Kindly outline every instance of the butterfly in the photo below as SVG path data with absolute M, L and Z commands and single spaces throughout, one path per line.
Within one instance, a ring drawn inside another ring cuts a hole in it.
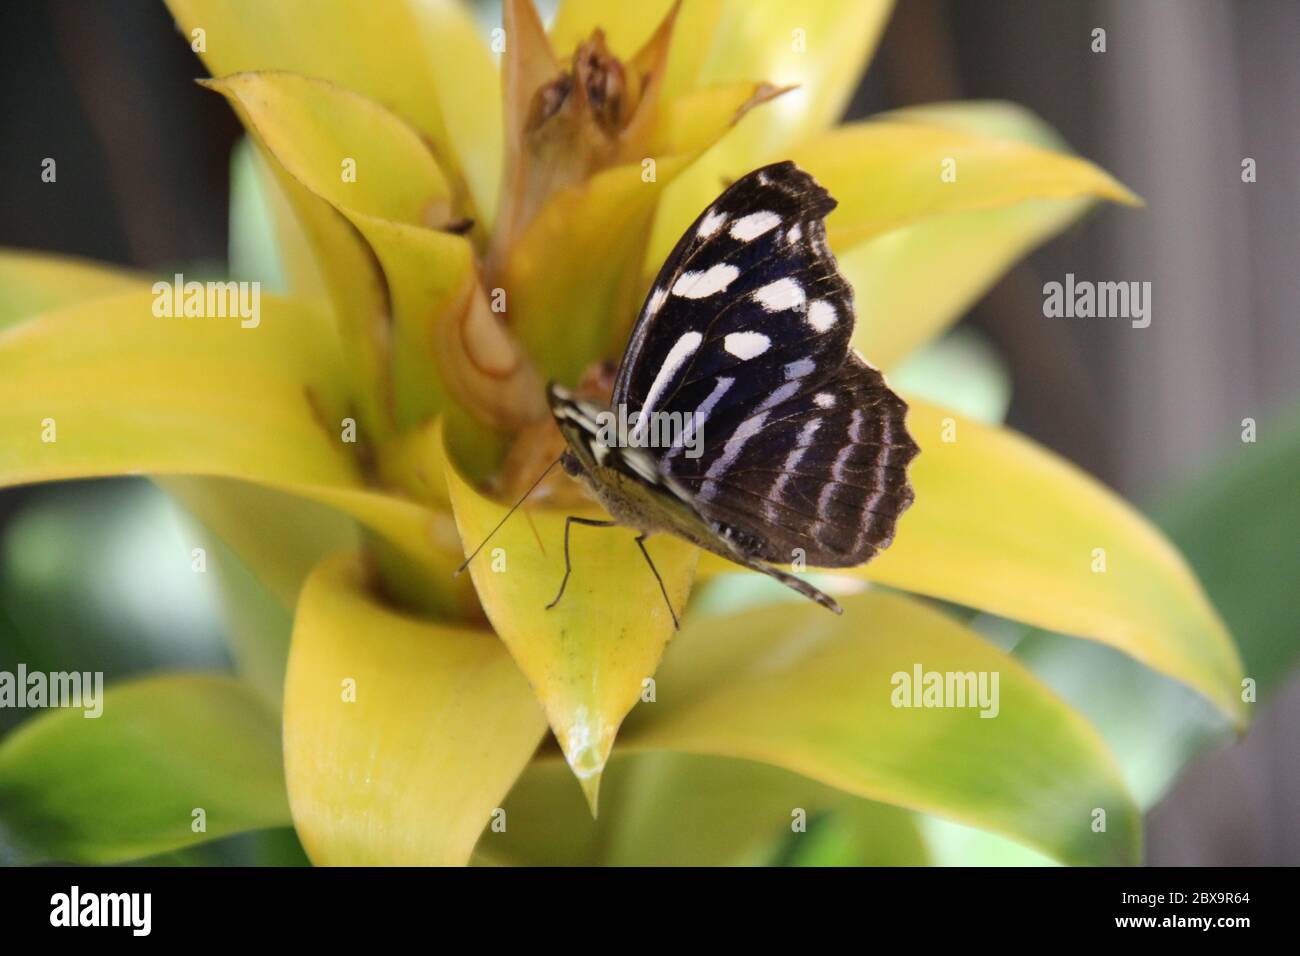
M 906 404 L 850 345 L 855 317 L 853 293 L 828 246 L 824 220 L 837 203 L 809 174 L 788 160 L 758 169 L 733 182 L 694 222 L 667 257 L 640 312 L 618 371 L 608 410 L 555 383 L 548 385 L 548 404 L 568 446 L 560 459 L 569 475 L 582 479 L 614 521 L 568 517 L 565 529 L 565 574 L 552 608 L 562 596 L 571 571 L 568 544 L 570 525 L 623 525 L 638 531 L 637 543 L 654 573 L 676 625 L 677 617 L 644 543 L 650 533 L 668 532 L 744 567 L 766 574 L 839 614 L 835 599 L 778 566 L 797 561 L 825 569 L 860 565 L 891 544 L 899 517 L 915 498 L 906 470 L 920 450 L 905 428 Z M 654 446 L 645 441 L 655 415 L 659 421 L 684 423 L 673 440 Z M 615 411 L 637 424 L 624 442 L 610 442 L 609 416 Z
M 632 527 L 676 626 L 679 620 L 644 542 L 652 533 L 671 533 L 743 567 L 768 575 L 838 614 L 843 611 L 833 598 L 778 565 L 796 563 L 827 568 L 859 566 L 891 544 L 899 517 L 915 498 L 906 471 L 919 449 L 905 428 L 906 404 L 850 345 L 855 317 L 852 288 L 841 274 L 827 243 L 824 220 L 837 203 L 809 174 L 787 160 L 752 171 L 729 186 L 690 226 L 667 257 L 639 314 L 614 381 L 610 406 L 589 400 L 554 382 L 546 386 L 550 408 L 567 446 L 558 460 L 570 476 L 581 479 L 614 520 L 568 516 L 564 536 L 565 572 L 551 609 L 562 597 L 571 573 L 569 538 L 572 525 Z M 609 428 L 613 418 L 633 426 Z

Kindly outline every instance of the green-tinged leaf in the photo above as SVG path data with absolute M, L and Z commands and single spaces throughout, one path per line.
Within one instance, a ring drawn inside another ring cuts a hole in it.
M 948 600 L 1063 633 L 1090 638 L 1111 645 L 1202 693 L 1240 725 L 1248 718 L 1240 695 L 1241 665 L 1229 633 L 1178 551 L 1137 511 L 1074 466 L 1014 432 L 972 422 L 939 407 L 913 400 L 908 417 L 909 429 L 923 451 L 910 469 L 917 500 L 901 520 L 893 546 L 857 573 L 891 586 Z
M 900 810 L 848 797 L 828 786 L 771 765 L 744 760 L 665 753 L 620 755 L 616 751 L 602 785 L 600 817 L 593 820 L 579 788 L 562 761 L 537 759 L 522 775 L 505 802 L 504 826 L 485 829 L 475 854 L 496 863 L 532 865 L 701 866 L 746 865 L 772 862 L 791 839 L 796 847 L 811 839 L 809 822 L 840 806 L 857 819 L 857 805 L 875 807 L 898 818 L 907 816 Z M 880 835 L 853 826 L 853 838 L 875 846 Z
M 896 807 L 871 801 L 853 799 L 815 821 L 805 839 L 795 840 L 790 849 L 789 863 L 800 866 L 891 866 L 924 866 L 930 863 L 929 853 L 916 815 Z
M 837 128 L 801 143 L 789 157 L 811 173 L 839 202 L 827 222 L 829 240 L 834 248 L 845 250 L 888 231 L 929 218 L 1004 207 L 1032 199 L 1103 199 L 1132 204 L 1139 200 L 1105 171 L 1082 159 L 1018 140 L 971 132 L 952 126 L 880 118 Z
M 999 208 L 955 213 L 919 221 L 859 244 L 836 246 L 840 268 L 854 287 L 858 317 L 854 345 L 877 366 L 890 368 L 955 322 L 1020 258 L 1076 221 L 1091 205 L 1091 199 L 1031 199 Z M 970 101 L 931 104 L 883 113 L 877 119 L 891 124 L 947 128 L 962 137 L 992 138 L 1015 150 L 1018 145 L 1065 155 L 1070 148 L 1051 127 L 1023 107 L 1000 101 Z M 1097 170 L 1095 185 L 1122 191 L 1115 197 L 1130 202 L 1133 196 Z
M 545 730 L 545 720 L 526 683 L 499 642 L 490 633 L 420 621 L 389 610 L 375 599 L 358 559 L 341 555 L 324 563 L 305 584 L 297 612 L 284 695 L 285 772 L 295 828 L 315 864 L 459 865 L 468 861 L 478 835 L 532 755 Z
M 85 300 L 112 296 L 124 292 L 146 288 L 149 282 L 144 276 L 75 258 L 5 249 L 0 251 L 0 332 L 17 321 Z
M 356 549 L 359 539 L 356 522 L 345 514 L 307 499 L 246 482 L 225 479 L 176 476 L 157 479 L 157 483 L 191 514 L 195 532 L 207 549 L 207 569 L 220 593 L 228 643 L 240 674 L 278 704 L 282 694 L 293 612 L 302 584 L 321 559 L 334 551 Z
M 286 825 L 289 818 L 281 767 L 279 726 L 273 709 L 252 689 L 228 677 L 213 675 L 170 675 L 110 687 L 103 696 L 101 717 L 87 718 L 80 708 L 51 712 L 31 720 L 0 742 L 0 823 L 7 832 L 6 839 L 35 859 L 88 863 L 111 863 L 134 859 L 249 830 Z
M 567 759 L 594 804 L 599 780 L 620 724 L 642 695 L 643 683 L 653 675 L 673 631 L 673 621 L 657 582 L 635 542 L 636 533 L 626 528 L 573 527 L 571 545 L 572 573 L 562 600 L 550 611 L 546 606 L 556 597 L 564 571 L 565 512 L 526 509 L 505 524 L 469 568 L 483 610 L 535 691 Z M 507 513 L 508 507 L 479 493 L 449 460 L 445 471 L 451 502 L 466 554 L 476 548 Z M 697 554 L 696 549 L 675 538 L 660 535 L 647 545 L 676 612 L 685 608 Z M 587 517 L 600 517 L 598 510 L 588 509 Z
M 354 549 L 358 541 L 355 522 L 344 514 L 290 494 L 241 481 L 218 478 L 198 478 L 179 476 L 159 479 L 158 483 L 212 533 L 230 547 L 283 605 L 290 609 L 296 604 L 302 583 L 322 558 L 334 551 Z
M 466 9 L 448 0 L 370 0 L 363 11 L 349 0 L 167 0 L 183 36 L 194 46 L 200 38 L 194 31 L 201 30 L 204 50 L 198 51 L 214 77 L 254 70 L 286 71 L 330 82 L 373 98 L 415 125 L 429 140 L 461 197 L 462 214 L 481 219 L 490 211 L 497 172 L 493 167 L 499 148 L 499 107 L 492 61 Z
M 871 592 L 843 597 L 844 616 L 837 617 L 814 605 L 778 605 L 724 619 L 707 618 L 686 629 L 656 676 L 657 700 L 634 711 L 620 740 L 624 749 L 677 751 L 747 758 L 775 764 L 862 797 L 943 816 L 1007 835 L 1069 863 L 1136 863 L 1140 854 L 1140 817 L 1112 758 L 1096 732 L 1013 659 L 963 626 L 907 597 Z M 902 707 L 916 670 L 985 682 L 984 706 Z M 1093 830 L 1098 810 L 1105 811 L 1105 831 Z
M 888 370 L 957 321 L 1016 261 L 1078 219 L 1090 205 L 1087 200 L 1032 200 L 1005 208 L 936 218 L 890 232 L 837 255 L 839 268 L 854 288 L 857 319 L 853 341 L 856 348 L 873 364 Z
M 1214 603 L 1237 636 L 1248 677 L 1256 681 L 1261 702 L 1293 673 L 1300 655 L 1300 643 L 1296 639 L 1300 610 L 1300 594 L 1295 585 L 1300 578 L 1300 495 L 1296 495 L 1296 477 L 1300 472 L 1300 413 L 1294 410 L 1288 415 L 1252 424 L 1255 441 L 1234 443 L 1231 455 L 1215 470 L 1185 488 L 1157 512 L 1172 540 L 1182 548 Z
M 514 424 L 516 418 L 542 414 L 541 391 L 527 364 L 493 314 L 475 278 L 473 249 L 467 238 L 437 230 L 449 224 L 448 184 L 417 134 L 394 115 L 361 96 L 288 73 L 248 73 L 212 81 L 207 85 L 226 96 L 277 166 L 280 181 L 322 260 L 347 349 L 358 364 L 353 384 L 363 410 L 362 431 L 386 438 L 390 419 L 405 427 L 435 415 L 452 396 L 497 424 Z M 355 160 L 355 181 L 346 181 L 341 164 Z
M 0 337 L 0 485 L 122 474 L 183 475 L 236 478 L 292 493 L 348 513 L 384 539 L 423 572 L 421 579 L 431 605 L 458 614 L 475 607 L 470 587 L 449 577 L 460 558 L 451 518 L 412 502 L 362 488 L 350 445 L 341 440 L 347 405 L 332 322 L 318 310 L 292 301 L 262 296 L 257 327 L 242 328 L 240 318 L 154 317 L 154 297 L 146 291 L 73 306 L 11 328 Z

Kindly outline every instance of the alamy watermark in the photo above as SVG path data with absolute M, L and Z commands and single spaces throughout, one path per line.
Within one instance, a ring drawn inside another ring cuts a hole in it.
M 1073 273 L 1067 273 L 1064 282 L 1051 281 L 1043 285 L 1043 315 L 1049 318 L 1116 318 L 1129 319 L 1133 328 L 1147 328 L 1152 322 L 1152 283 L 1148 281 L 1112 281 L 1094 282 L 1087 280 L 1076 280 Z
M 682 448 L 686 458 L 697 459 L 702 455 L 704 416 L 696 412 L 641 411 L 629 413 L 625 404 L 620 403 L 616 408 L 600 412 L 597 416 L 597 440 L 607 448 L 627 447 L 638 448 Z
M 20 663 L 16 672 L 0 671 L 0 708 L 78 708 L 83 709 L 85 718 L 99 718 L 103 710 L 103 672 L 29 672 L 25 664 Z
M 260 283 L 244 281 L 185 281 L 182 273 L 176 273 L 171 283 L 164 281 L 155 282 L 152 287 L 154 298 L 152 312 L 155 317 L 239 318 L 241 328 L 257 328 L 260 324 Z
M 896 708 L 965 708 L 978 709 L 980 718 L 995 718 L 1000 711 L 999 692 L 1000 673 L 996 671 L 927 671 L 917 662 L 911 672 L 897 671 L 891 677 L 891 704 Z

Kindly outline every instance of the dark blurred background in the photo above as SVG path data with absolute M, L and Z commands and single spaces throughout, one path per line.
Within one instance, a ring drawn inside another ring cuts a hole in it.
M 1295 450 L 1300 374 L 1300 4 L 1287 0 L 980 0 L 902 0 L 849 116 L 936 100 L 995 98 L 1022 103 L 1055 127 L 1075 150 L 1109 170 L 1147 200 L 1145 210 L 1105 207 L 1030 257 L 988 293 L 963 322 L 1000 353 L 1013 389 L 1008 422 L 1083 466 L 1156 517 L 1185 549 L 1242 644 L 1249 674 L 1267 668 L 1258 718 L 1247 739 L 1200 757 L 1148 817 L 1150 863 L 1300 863 L 1300 684 L 1292 673 L 1300 616 L 1294 593 L 1297 531 Z M 191 82 L 205 72 L 156 0 L 49 0 L 5 4 L 0 35 L 0 245 L 73 254 L 166 274 L 174 267 L 223 269 L 227 253 L 229 154 L 241 131 L 223 100 Z M 106 520 L 103 501 L 138 501 L 134 482 L 121 481 L 0 491 L 0 659 L 60 660 L 43 636 L 80 628 L 118 628 L 100 663 L 111 678 L 140 669 L 141 646 L 149 669 L 225 660 L 192 581 L 154 582 L 142 613 L 104 620 L 93 607 L 76 619 L 57 595 L 60 534 L 111 562 L 122 547 L 149 550 L 136 522 Z M 1042 284 L 1070 272 L 1081 279 L 1151 281 L 1155 318 L 1147 330 L 1112 320 L 1047 320 L 1042 314 Z M 42 186 L 34 172 L 45 156 L 58 157 L 58 188 Z M 1241 444 L 1241 421 L 1258 422 L 1258 444 Z M 18 545 L 42 540 L 50 568 Z M 1240 181 L 1245 156 L 1257 163 L 1258 183 Z M 1108 32 L 1104 55 L 1089 48 L 1096 27 Z M 192 639 L 180 645 L 168 638 L 188 621 Z M 1263 475 L 1245 455 L 1269 463 Z M 158 595 L 171 611 L 159 622 Z

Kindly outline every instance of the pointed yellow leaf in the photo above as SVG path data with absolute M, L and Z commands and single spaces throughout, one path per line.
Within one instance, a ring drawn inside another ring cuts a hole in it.
M 390 610 L 375 598 L 358 558 L 342 555 L 323 563 L 304 586 L 295 622 L 284 694 L 285 773 L 294 824 L 310 858 L 318 865 L 460 865 L 466 863 L 481 831 L 534 751 L 545 730 L 545 720 L 522 676 L 492 633 L 425 622 Z
M 1134 195 L 1103 170 L 1077 157 L 1017 140 L 968 131 L 950 126 L 884 118 L 840 127 L 809 139 L 790 152 L 789 157 L 810 173 L 836 198 L 838 205 L 827 220 L 828 237 L 835 249 L 844 249 L 898 227 L 929 218 L 1007 206 L 1031 199 L 1101 198 L 1131 204 L 1138 202 Z
M 285 71 L 325 80 L 375 99 L 413 123 L 429 140 L 453 182 L 461 214 L 485 221 L 491 212 L 496 185 L 500 111 L 494 64 L 466 8 L 449 0 L 371 0 L 362 7 L 347 0 L 167 0 L 182 35 L 193 47 L 201 39 L 204 50 L 198 51 L 214 77 L 248 71 Z
M 839 121 L 878 42 L 893 5 L 891 0 L 821 0 L 814 4 L 725 0 L 721 17 L 715 29 L 713 48 L 701 71 L 699 85 L 734 83 L 746 80 L 764 82 L 780 87 L 793 86 L 797 89 L 726 137 L 712 156 L 727 169 L 749 163 L 741 172 L 765 162 L 778 160 L 789 147 Z
M 728 617 L 696 617 L 673 647 L 657 675 L 657 700 L 632 713 L 619 745 L 630 750 L 665 750 L 743 758 L 775 764 L 859 796 L 935 814 L 1007 835 L 1069 863 L 1137 863 L 1140 854 L 1141 816 L 1100 736 L 1018 662 L 956 621 L 905 596 L 871 592 L 843 597 L 844 614 L 840 618 L 810 603 L 782 604 Z M 950 706 L 916 706 L 930 673 L 951 686 L 952 696 L 930 699 Z M 952 675 L 957 675 L 982 701 L 961 707 Z M 1094 830 L 1098 810 L 1105 811 L 1105 831 Z
M 898 229 L 837 254 L 839 270 L 853 285 L 857 319 L 852 344 L 874 365 L 887 369 L 895 367 L 915 350 L 942 334 L 994 285 L 1010 267 L 1043 242 L 1064 230 L 1086 211 L 1091 202 L 1080 200 L 1029 200 L 1009 207 L 934 218 Z
M 923 450 L 909 471 L 917 499 L 901 520 L 893 545 L 870 563 L 848 573 L 901 589 L 977 608 L 1048 629 L 1106 643 L 1203 694 L 1240 727 L 1249 719 L 1241 695 L 1242 666 L 1230 634 L 1183 558 L 1161 533 L 1130 505 L 1071 464 L 1013 431 L 975 422 L 930 403 L 909 398 L 908 429 Z M 709 573 L 732 570 L 732 566 L 706 554 L 700 569 Z
M 1183 558 L 1164 536 L 1131 506 L 1076 467 L 1014 432 L 970 421 L 932 404 L 911 400 L 907 427 L 923 450 L 910 471 L 917 499 L 902 519 L 893 546 L 859 572 L 881 583 L 982 609 L 1062 633 L 1091 638 L 1113 646 L 1204 694 L 1240 726 L 1248 719 L 1241 698 L 1242 667 L 1230 635 Z
M 651 679 L 673 631 L 673 621 L 654 576 L 635 543 L 635 530 L 576 526 L 571 529 L 572 573 L 561 601 L 548 611 L 563 579 L 565 513 L 524 507 L 505 523 L 469 567 L 479 599 L 491 623 L 532 686 L 573 771 L 592 797 L 621 722 L 641 697 L 645 680 Z M 509 508 L 479 493 L 449 459 L 445 472 L 453 510 L 467 556 L 482 543 Z M 698 550 L 675 538 L 657 535 L 646 544 L 679 617 L 689 592 Z M 603 515 L 594 506 L 582 516 L 596 519 Z
M 448 612 L 465 613 L 476 606 L 470 587 L 449 577 L 460 558 L 459 544 L 449 515 L 363 487 L 353 445 L 343 441 L 344 420 L 350 413 L 339 361 L 337 339 L 330 318 L 305 304 L 262 295 L 259 325 L 242 329 L 239 318 L 154 317 L 154 295 L 147 291 L 94 300 L 26 321 L 0 334 L 0 485 L 122 474 L 222 476 L 291 492 L 351 514 L 423 571 L 422 582 L 430 602 Z
M 1081 173 L 1080 186 L 1090 182 L 1095 191 L 1079 193 L 1081 198 L 1029 198 L 998 208 L 960 211 L 910 223 L 861 243 L 834 241 L 840 268 L 854 287 L 858 316 L 854 345 L 876 365 L 890 368 L 951 325 L 1015 263 L 1035 247 L 1075 222 L 1089 207 L 1094 196 L 1132 203 L 1136 198 L 1099 169 L 1057 166 Z M 1023 107 L 1001 101 L 973 101 L 929 104 L 885 113 L 877 119 L 887 124 L 946 129 L 961 138 L 994 139 L 1014 154 L 1026 149 L 1048 151 L 1068 162 L 1068 146 L 1052 128 Z M 863 181 L 850 172 L 846 195 L 859 195 Z M 994 157 L 988 156 L 991 173 L 998 166 Z M 942 284 L 930 281 L 935 274 L 944 276 Z M 961 183 L 962 166 L 957 166 L 957 184 Z M 833 228 L 838 209 L 829 222 Z

